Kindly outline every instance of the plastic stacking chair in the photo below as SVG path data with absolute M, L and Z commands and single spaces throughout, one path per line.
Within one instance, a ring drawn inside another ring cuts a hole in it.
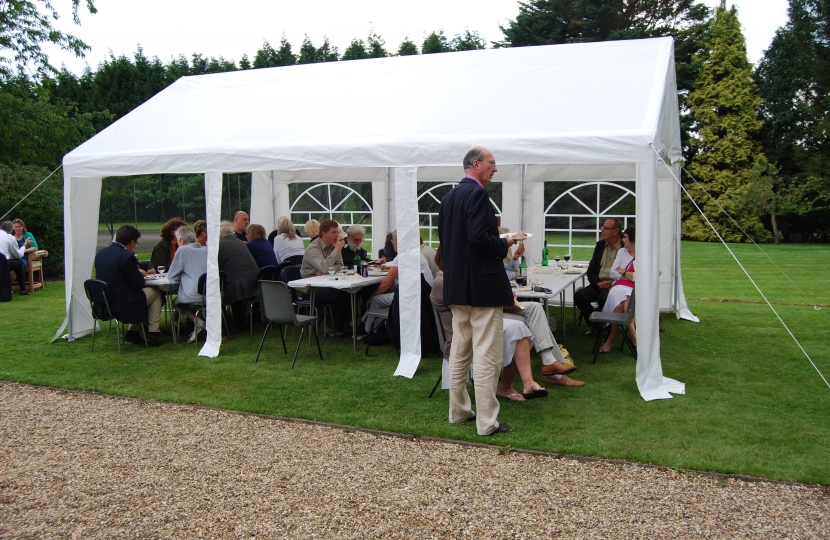
M 310 326 L 315 338 L 320 359 L 323 359 L 316 327 L 316 316 L 300 315 L 295 314 L 290 291 L 287 285 L 281 282 L 260 280 L 259 285 L 259 292 L 261 300 L 261 310 L 263 321 L 267 323 L 255 360 L 257 363 L 267 334 L 273 324 L 277 324 L 286 355 L 287 350 L 282 328 L 289 325 L 301 328 L 301 333 L 297 344 L 292 362 L 291 369 L 294 368 L 306 326 Z
M 274 281 L 278 281 L 280 276 L 278 267 L 268 265 L 259 269 L 257 276 L 257 283 L 261 280 Z M 256 303 L 261 303 L 258 289 L 256 296 L 250 301 L 247 309 L 249 318 L 249 322 L 250 334 L 253 335 L 253 308 Z
M 615 313 L 593 312 L 589 318 L 589 323 L 597 325 L 612 324 L 617 324 L 624 341 L 627 346 L 636 360 L 637 354 L 636 349 L 632 343 L 628 334 L 627 326 L 632 323 L 634 318 L 635 304 L 635 290 L 632 290 L 627 310 L 622 313 Z M 598 352 L 604 336 L 604 332 L 598 331 L 594 347 L 594 357 L 592 363 L 596 363 Z
M 110 332 L 112 321 L 115 320 L 116 326 L 119 355 L 121 355 L 121 341 L 120 328 L 121 322 L 113 316 L 110 307 L 110 302 L 111 294 L 107 283 L 101 280 L 89 279 L 84 282 L 84 288 L 91 305 L 93 319 L 102 321 L 109 322 L 108 337 Z M 146 335 L 143 324 L 141 330 L 146 347 L 148 347 Z M 92 337 L 92 350 L 94 353 L 95 328 L 93 328 Z

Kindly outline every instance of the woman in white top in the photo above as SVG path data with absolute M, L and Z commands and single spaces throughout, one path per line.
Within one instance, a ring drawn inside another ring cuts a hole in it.
M 628 305 L 635 283 L 635 257 L 636 253 L 635 234 L 635 227 L 629 227 L 623 233 L 622 240 L 624 247 L 619 250 L 610 272 L 610 277 L 616 281 L 609 291 L 607 298 L 602 310 L 607 313 L 616 312 L 622 313 L 628 309 Z M 616 324 L 612 324 L 609 335 L 604 345 L 599 349 L 599 353 L 608 353 L 613 349 L 619 330 Z M 636 346 L 636 329 L 633 323 L 628 328 L 632 343 Z
M 303 256 L 305 252 L 305 247 L 302 238 L 296 235 L 296 230 L 294 225 L 288 217 L 284 216 L 278 221 L 278 234 L 274 238 L 274 250 L 278 264 L 293 256 Z

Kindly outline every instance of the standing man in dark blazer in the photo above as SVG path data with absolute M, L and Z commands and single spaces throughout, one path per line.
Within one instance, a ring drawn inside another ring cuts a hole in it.
M 466 175 L 459 184 L 444 197 L 440 205 L 438 231 L 442 247 L 444 267 L 444 305 L 450 305 L 453 316 L 453 337 L 450 356 L 450 424 L 476 419 L 478 434 L 484 436 L 508 430 L 508 425 L 498 423 L 499 406 L 496 393 L 503 352 L 503 307 L 513 305 L 513 296 L 502 262 L 514 240 L 500 238 L 495 217 L 485 186 L 489 185 L 497 169 L 493 154 L 485 147 L 472 147 L 465 156 L 463 164 Z M 466 386 L 471 364 L 473 368 L 477 414 L 472 411 L 470 399 Z
M 158 288 L 146 287 L 144 277 L 149 273 L 155 273 L 154 269 L 146 272 L 140 268 L 134 252 L 141 234 L 134 226 L 124 225 L 116 231 L 115 242 L 98 252 L 95 259 L 96 278 L 107 283 L 110 289 L 111 301 L 110 307 L 114 318 L 126 323 L 132 323 L 125 335 L 125 341 L 144 345 L 140 332 L 140 324 L 148 320 L 148 330 L 147 343 L 158 347 L 160 332 L 159 325 L 162 302 L 162 294 Z
M 595 311 L 591 303 L 596 301 L 601 311 L 610 289 L 614 282 L 610 275 L 612 265 L 621 246 L 622 222 L 618 219 L 607 219 L 600 230 L 600 239 L 597 243 L 586 274 L 590 284 L 575 292 L 574 302 L 587 323 L 591 314 Z M 591 334 L 596 330 L 592 327 L 587 333 Z

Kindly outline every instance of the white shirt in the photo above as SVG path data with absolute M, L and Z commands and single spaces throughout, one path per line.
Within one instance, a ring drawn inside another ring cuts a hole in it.
M 19 247 L 16 238 L 12 235 L 0 229 L 0 253 L 6 256 L 7 259 L 23 259 L 26 247 L 25 244 Z
M 432 272 L 426 259 L 422 254 L 419 254 L 420 260 L 420 270 L 424 278 L 429 285 L 432 286 L 434 281 Z M 393 267 L 398 267 L 398 255 L 393 260 L 393 261 L 388 264 L 388 266 Z
M 288 240 L 283 233 L 274 237 L 274 250 L 278 263 L 281 263 L 290 257 L 298 255 L 302 257 L 305 253 L 305 247 L 302 238 L 297 235 L 294 240 Z

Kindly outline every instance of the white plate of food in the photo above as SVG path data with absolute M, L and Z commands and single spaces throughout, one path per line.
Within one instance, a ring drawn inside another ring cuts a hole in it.
M 499 236 L 502 238 L 511 238 L 517 241 L 522 241 L 529 238 L 533 237 L 532 233 L 519 232 L 517 233 L 506 233 Z

